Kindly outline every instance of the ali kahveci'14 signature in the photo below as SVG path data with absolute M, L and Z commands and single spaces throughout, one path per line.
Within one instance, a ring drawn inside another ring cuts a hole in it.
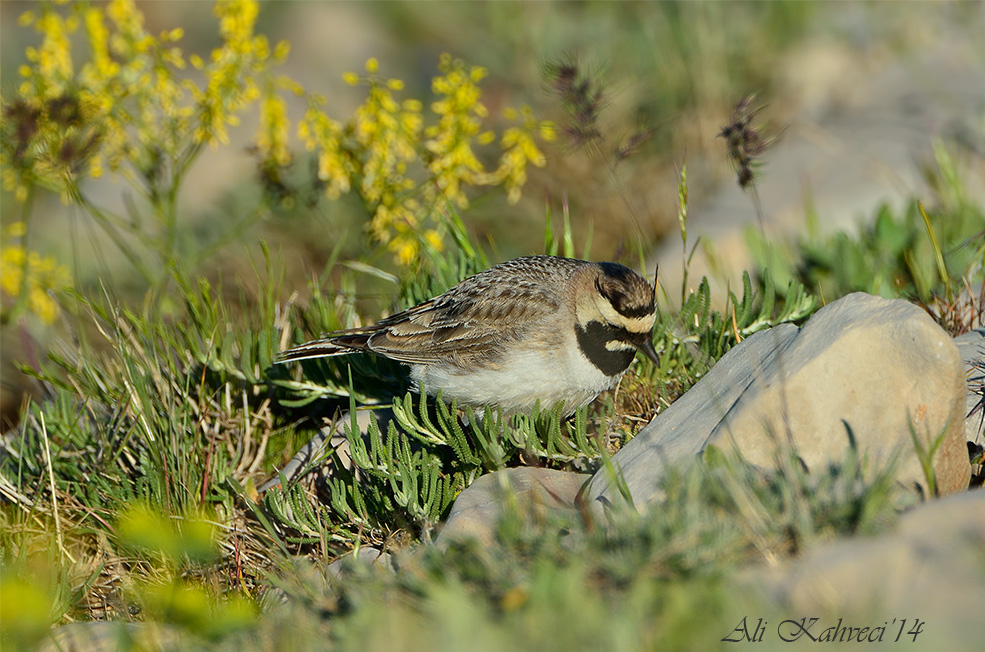
M 813 642 L 878 642 L 889 641 L 898 642 L 908 636 L 914 643 L 926 623 L 919 619 L 891 619 L 878 626 L 851 627 L 843 624 L 843 619 L 839 618 L 836 624 L 824 628 L 818 625 L 820 618 L 804 617 L 800 619 L 789 619 L 781 621 L 775 631 L 781 641 L 792 642 L 805 638 Z M 760 617 L 753 625 L 748 617 L 743 617 L 733 630 L 720 640 L 724 642 L 762 642 L 767 632 L 767 621 Z M 908 622 L 912 622 L 908 631 L 906 628 Z

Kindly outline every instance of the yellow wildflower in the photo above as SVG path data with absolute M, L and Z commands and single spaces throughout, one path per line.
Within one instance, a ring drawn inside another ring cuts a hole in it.
M 220 20 L 220 34 L 223 39 L 223 46 L 212 51 L 212 62 L 206 69 L 206 80 L 205 89 L 195 89 L 195 98 L 200 110 L 199 125 L 195 132 L 196 140 L 214 145 L 229 142 L 227 125 L 232 126 L 238 123 L 236 114 L 261 95 L 256 80 L 256 74 L 267 69 L 270 54 L 269 45 L 265 37 L 252 35 L 259 7 L 253 0 L 219 0 L 212 11 Z
M 444 250 L 444 243 L 439 233 L 435 229 L 430 229 L 425 232 L 424 237 L 427 243 L 435 250 L 440 252 Z
M 533 134 L 548 134 L 553 136 L 554 128 L 551 124 L 537 121 L 529 107 L 523 106 L 518 115 L 522 120 L 522 125 L 509 128 L 505 131 L 501 140 L 503 151 L 498 168 L 494 174 L 505 185 L 507 192 L 507 198 L 510 203 L 515 203 L 519 200 L 521 189 L 527 179 L 526 166 L 531 164 L 537 167 L 544 167 L 547 159 L 537 146 Z
M 54 322 L 58 315 L 59 311 L 58 305 L 53 296 L 53 292 L 43 288 L 38 284 L 32 283 L 28 291 L 28 307 L 30 311 L 37 315 L 41 322 L 45 324 L 50 324 Z
M 388 243 L 388 249 L 394 253 L 396 262 L 403 266 L 408 266 L 416 259 L 420 250 L 421 240 L 418 234 L 418 221 L 415 216 L 416 203 L 399 205 L 391 214 L 392 224 L 397 235 Z
M 290 126 L 287 117 L 287 104 L 281 95 L 268 91 L 260 101 L 260 124 L 257 134 L 257 147 L 263 160 L 272 162 L 279 166 L 284 167 L 290 163 L 291 156 L 288 148 L 289 130 Z
M 427 167 L 443 195 L 461 208 L 467 207 L 468 200 L 461 184 L 478 185 L 484 181 L 485 169 L 472 149 L 471 142 L 480 133 L 483 119 L 487 114 L 487 108 L 480 102 L 481 92 L 476 83 L 486 75 L 485 70 L 477 67 L 467 69 L 465 63 L 445 54 L 440 58 L 439 69 L 443 74 L 432 79 L 432 90 L 444 98 L 431 104 L 432 111 L 439 116 L 438 123 L 428 128 L 425 133 L 430 138 L 424 143 L 430 158 Z M 481 137 L 480 144 L 489 137 Z
M 367 154 L 361 170 L 362 177 L 361 194 L 366 201 L 372 205 L 380 203 L 388 189 L 406 189 L 414 187 L 414 182 L 404 177 L 401 164 L 417 159 L 416 144 L 419 140 L 420 118 L 416 113 L 397 103 L 389 89 L 381 85 L 374 79 L 370 79 L 368 98 L 356 111 L 353 117 L 352 127 L 355 137 Z M 368 61 L 367 68 L 372 67 Z
M 311 104 L 298 125 L 298 135 L 308 151 L 318 150 L 318 179 L 326 184 L 325 188 L 327 196 L 332 199 L 337 199 L 342 193 L 346 193 L 350 190 L 353 171 L 353 164 L 342 151 L 341 143 L 342 129 L 340 124 L 333 120 L 316 106 Z
M 0 288 L 9 295 L 16 298 L 20 293 L 26 258 L 26 251 L 18 245 L 12 246 L 3 245 L 0 249 Z
M 111 57 L 109 51 L 109 32 L 103 20 L 103 12 L 94 8 L 90 8 L 85 11 L 84 20 L 92 54 L 92 61 L 83 68 L 82 75 L 88 87 L 94 89 L 103 87 L 118 74 L 120 67 Z
M 52 295 L 67 286 L 69 277 L 67 268 L 59 264 L 51 256 L 42 256 L 36 252 L 26 251 L 20 243 L 10 243 L 5 240 L 22 238 L 26 230 L 24 222 L 16 222 L 5 228 L 2 234 L 5 241 L 0 246 L 0 289 L 14 300 L 21 296 L 22 291 L 26 291 L 26 308 L 36 314 L 44 324 L 52 323 L 58 315 L 58 306 Z
M 71 45 L 68 35 L 72 30 L 70 25 L 58 14 L 46 7 L 35 26 L 44 36 L 43 42 L 37 57 L 38 68 L 42 77 L 52 84 L 52 91 L 57 92 L 63 88 L 63 84 L 73 76 L 73 69 L 71 55 Z
M 259 6 L 257 2 L 250 0 L 218 0 L 214 6 L 213 13 L 220 21 L 220 34 L 228 46 L 240 53 L 246 53 L 252 46 L 251 41 L 256 18 L 259 11 Z
M 180 179 L 203 142 L 213 146 L 230 141 L 229 129 L 239 123 L 243 111 L 256 101 L 260 115 L 255 141 L 267 175 L 291 163 L 290 124 L 285 92 L 306 98 L 309 107 L 297 125 L 296 135 L 317 160 L 317 178 L 331 200 L 355 188 L 370 213 L 368 231 L 406 265 L 424 248 L 441 249 L 441 234 L 432 225 L 450 201 L 462 208 L 468 206 L 470 191 L 480 186 L 502 185 L 514 202 L 526 178 L 526 166 L 546 163 L 537 143 L 554 139 L 553 124 L 535 121 L 528 108 L 512 116 L 520 122 L 501 133 L 498 166 L 488 172 L 474 149 L 495 144 L 498 135 L 487 126 L 488 113 L 479 85 L 489 71 L 443 54 L 431 86 L 434 96 L 430 101 L 399 97 L 405 82 L 380 75 L 380 61 L 369 57 L 363 74 L 344 73 L 346 84 L 367 86 L 366 98 L 347 121 L 335 121 L 322 110 L 325 100 L 305 91 L 297 82 L 274 74 L 273 67 L 289 56 L 288 42 L 270 43 L 265 35 L 254 33 L 260 5 L 254 0 L 219 0 L 213 5 L 222 43 L 206 57 L 184 53 L 177 45 L 184 35 L 180 27 L 147 34 L 143 17 L 133 0 L 111 0 L 108 4 L 82 3 L 68 13 L 47 4 L 19 18 L 42 35 L 41 45 L 27 49 L 28 64 L 18 70 L 23 78 L 17 105 L 5 104 L 4 143 L 1 149 L 3 184 L 24 200 L 31 184 L 41 183 L 69 199 L 78 197 L 81 170 L 94 178 L 108 171 L 125 173 L 154 193 L 177 191 L 157 186 Z M 88 38 L 89 59 L 74 73 L 71 35 L 81 23 Z M 49 291 L 40 286 L 19 299 L 40 313 L 50 314 Z M 187 62 L 201 74 L 178 78 Z M 31 265 L 25 257 L 20 268 Z
M 26 225 L 22 220 L 11 224 L 4 228 L 3 235 L 8 238 L 22 238 L 26 233 Z
M 289 42 L 282 40 L 277 43 L 274 50 L 273 57 L 276 62 L 280 63 L 286 60 L 290 52 L 290 46 Z

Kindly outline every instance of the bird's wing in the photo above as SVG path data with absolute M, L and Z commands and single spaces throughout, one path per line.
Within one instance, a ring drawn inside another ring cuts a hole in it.
M 559 298 L 544 288 L 542 283 L 520 279 L 485 279 L 472 283 L 463 283 L 445 294 L 383 320 L 377 325 L 378 331 L 369 337 L 366 348 L 403 362 L 425 364 L 443 361 L 463 366 L 480 359 L 490 360 L 496 357 L 506 345 L 519 338 L 525 330 L 544 319 L 554 315 L 562 306 Z

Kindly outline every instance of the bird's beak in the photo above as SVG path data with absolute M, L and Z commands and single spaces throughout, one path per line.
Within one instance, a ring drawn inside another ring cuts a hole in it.
M 643 353 L 656 364 L 660 364 L 658 356 L 653 344 L 651 333 L 644 333 L 642 335 L 637 343 L 638 350 Z

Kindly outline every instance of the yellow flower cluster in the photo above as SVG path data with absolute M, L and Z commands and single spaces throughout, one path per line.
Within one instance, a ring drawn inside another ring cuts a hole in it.
M 9 239 L 20 240 L 26 231 L 24 222 L 16 222 L 4 228 L 2 232 L 4 242 L 0 246 L 0 290 L 16 303 L 19 299 L 25 303 L 27 309 L 37 315 L 44 324 L 51 324 L 58 315 L 58 305 L 52 295 L 67 286 L 69 279 L 68 270 L 53 259 L 25 249 L 19 241 L 11 243 Z M 3 307 L 7 307 L 6 300 Z
M 287 115 L 287 104 L 282 96 L 272 91 L 264 94 L 260 102 L 260 126 L 257 136 L 257 147 L 264 160 L 268 160 L 279 166 L 286 166 L 292 161 L 288 145 L 290 124 Z
M 519 200 L 522 186 L 527 182 L 526 168 L 529 163 L 537 167 L 543 167 L 546 162 L 543 154 L 537 146 L 535 136 L 547 142 L 553 142 L 556 138 L 556 127 L 550 122 L 537 120 L 529 107 L 524 106 L 518 114 L 513 109 L 507 110 L 507 118 L 511 120 L 521 120 L 521 125 L 507 128 L 501 139 L 502 154 L 499 167 L 494 174 L 497 183 L 502 183 L 507 191 L 509 202 L 514 203 Z
M 422 245 L 441 251 L 442 237 L 433 226 L 424 227 L 424 221 L 437 222 L 449 205 L 465 209 L 469 204 L 467 188 L 504 185 L 510 202 L 518 201 L 528 165 L 543 166 L 546 161 L 534 138 L 549 142 L 555 137 L 553 124 L 536 120 L 527 106 L 506 116 L 522 123 L 505 131 L 500 142 L 502 150 L 496 169 L 487 171 L 473 147 L 491 144 L 496 137 L 493 131 L 483 129 L 489 110 L 482 104 L 479 83 L 488 74 L 484 68 L 469 66 L 445 53 L 439 60 L 439 75 L 432 80 L 432 91 L 439 98 L 429 105 L 435 121 L 425 127 L 421 101 L 409 99 L 399 103 L 392 93 L 404 89 L 403 81 L 378 77 L 379 63 L 374 57 L 366 61 L 366 76 L 346 72 L 342 78 L 351 85 L 365 84 L 368 88 L 367 98 L 344 129 L 339 123 L 318 117 L 321 111 L 311 108 L 299 127 L 299 135 L 309 148 L 319 150 L 319 173 L 331 198 L 351 188 L 353 177 L 359 177 L 358 191 L 372 212 L 369 228 L 371 234 L 395 253 L 398 263 L 405 265 L 416 259 Z M 347 135 L 354 139 L 357 147 L 345 144 Z
M 318 179 L 325 184 L 326 195 L 331 199 L 338 199 L 341 194 L 349 192 L 351 187 L 350 178 L 356 173 L 351 158 L 345 155 L 341 147 L 342 125 L 317 108 L 324 100 L 314 96 L 308 109 L 298 125 L 298 135 L 308 151 L 318 150 Z
M 370 234 L 394 252 L 400 264 L 410 264 L 417 255 L 420 239 L 417 235 L 419 229 L 420 205 L 412 193 L 418 184 L 408 176 L 408 165 L 417 159 L 422 125 L 420 101 L 408 100 L 401 104 L 394 99 L 392 91 L 403 89 L 401 80 L 390 79 L 384 80 L 377 77 L 378 61 L 372 57 L 366 64 L 368 95 L 364 103 L 356 109 L 349 128 L 358 146 L 357 150 L 349 153 L 361 179 L 359 187 L 361 197 L 374 212 L 369 224 Z M 347 81 L 353 82 L 351 74 Z
M 266 37 L 254 33 L 260 5 L 254 0 L 218 0 L 214 6 L 221 43 L 206 60 L 195 54 L 185 56 L 176 44 L 184 37 L 181 28 L 150 35 L 133 0 L 112 0 L 104 6 L 80 2 L 67 11 L 47 3 L 20 16 L 22 26 L 32 26 L 41 36 L 41 46 L 28 49 L 17 98 L 4 104 L 3 143 L 0 153 L 4 184 L 23 202 L 31 185 L 40 184 L 60 193 L 65 201 L 83 201 L 78 183 L 83 173 L 96 178 L 107 170 L 123 173 L 153 204 L 175 196 L 180 181 L 202 146 L 229 143 L 229 130 L 247 107 L 257 102 L 260 117 L 255 146 L 265 178 L 280 183 L 280 171 L 291 164 L 291 126 L 285 94 L 290 92 L 307 99 L 307 109 L 297 124 L 297 137 L 317 158 L 318 180 L 331 200 L 355 190 L 369 210 L 369 234 L 392 251 L 401 265 L 413 262 L 422 247 L 441 248 L 440 217 L 453 207 L 467 208 L 470 188 L 503 186 L 510 202 L 518 201 L 528 165 L 543 166 L 546 160 L 537 143 L 554 139 L 553 125 L 537 121 L 526 107 L 507 116 L 515 124 L 502 133 L 494 168 L 486 169 L 476 149 L 496 142 L 497 135 L 485 126 L 488 116 L 479 85 L 488 72 L 443 54 L 431 88 L 435 96 L 426 115 L 423 101 L 396 97 L 405 88 L 402 80 L 382 77 L 377 59 L 367 60 L 364 74 L 345 73 L 346 83 L 367 87 L 366 99 L 348 120 L 338 122 L 324 112 L 325 100 L 272 71 L 289 55 L 287 42 L 271 47 Z M 72 37 L 83 26 L 90 55 L 75 72 Z M 201 74 L 191 76 L 183 73 L 188 64 Z
M 191 85 L 192 95 L 200 111 L 194 137 L 197 142 L 207 142 L 211 145 L 227 144 L 229 140 L 227 126 L 239 125 L 238 114 L 261 95 L 258 78 L 269 69 L 271 54 L 269 44 L 264 35 L 254 35 L 254 25 L 260 7 L 254 0 L 230 0 L 216 2 L 213 13 L 220 21 L 219 31 L 224 45 L 212 51 L 211 61 L 207 64 L 198 57 L 192 57 L 191 62 L 194 67 L 205 72 L 206 82 L 202 88 Z M 281 156 L 286 147 L 279 135 L 286 131 L 268 123 L 261 125 L 261 153 Z M 264 97 L 268 119 L 279 110 L 271 107 L 276 104 L 269 91 Z M 278 53 L 286 58 L 286 46 L 278 46 Z
M 432 80 L 432 91 L 443 98 L 431 104 L 432 112 L 439 117 L 437 124 L 428 127 L 426 146 L 429 160 L 428 167 L 435 184 L 445 196 L 460 208 L 468 207 L 468 201 L 461 184 L 478 185 L 488 185 L 489 181 L 484 168 L 472 149 L 473 140 L 483 145 L 491 142 L 496 136 L 491 132 L 481 132 L 483 119 L 489 114 L 486 108 L 480 101 L 481 93 L 478 84 L 487 74 L 486 69 L 479 67 L 467 68 L 462 60 L 453 60 L 447 53 L 440 58 L 439 69 L 443 74 Z
M 213 50 L 208 64 L 195 54 L 188 59 L 203 74 L 201 82 L 178 77 L 187 64 L 181 49 L 175 45 L 184 36 L 180 27 L 155 36 L 145 32 L 143 16 L 132 0 L 114 0 L 99 7 L 79 2 L 65 16 L 49 3 L 21 15 L 20 25 L 31 26 L 41 35 L 41 46 L 27 49 L 28 65 L 21 66 L 22 81 L 15 102 L 5 103 L 5 122 L 12 133 L 3 134 L 11 146 L 3 148 L 4 181 L 23 201 L 30 183 L 40 183 L 61 193 L 67 201 L 74 193 L 77 175 L 86 164 L 88 176 L 99 177 L 107 169 L 148 180 L 181 173 L 201 144 L 228 143 L 228 126 L 238 124 L 238 116 L 250 103 L 261 98 L 261 126 L 257 138 L 259 152 L 284 166 L 289 162 L 287 108 L 274 89 L 278 83 L 269 72 L 288 55 L 286 44 L 279 44 L 272 53 L 266 37 L 252 34 L 259 7 L 254 0 L 221 0 L 214 5 L 223 45 Z M 74 74 L 72 38 L 83 24 L 90 56 Z M 269 92 L 261 92 L 261 79 L 268 80 Z

